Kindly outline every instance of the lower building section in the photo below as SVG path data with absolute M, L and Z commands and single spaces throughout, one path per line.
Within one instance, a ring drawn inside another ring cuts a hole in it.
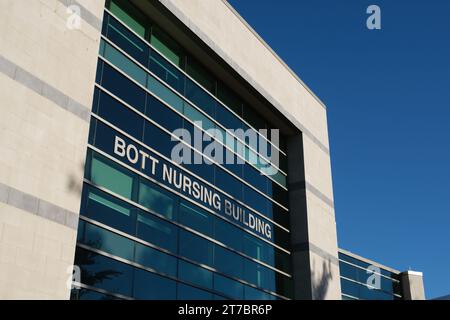
M 82 292 L 75 288 L 71 297 L 81 299 L 89 297 L 95 292 L 105 294 L 109 297 L 129 299 L 244 299 L 286 299 L 292 297 L 292 286 L 289 256 L 281 250 L 277 249 L 225 220 L 177 196 L 151 181 L 121 166 L 116 162 L 92 150 L 88 152 L 88 164 L 82 199 L 81 218 L 79 226 L 75 264 L 80 268 Z
M 342 295 L 342 300 L 420 300 L 425 299 L 423 284 L 422 273 L 410 271 L 402 272 L 393 269 L 359 256 L 347 251 L 340 249 L 339 254 L 339 260 Z

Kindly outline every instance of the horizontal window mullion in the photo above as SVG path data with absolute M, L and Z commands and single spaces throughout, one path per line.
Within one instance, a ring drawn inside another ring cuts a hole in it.
M 275 226 L 288 233 L 291 231 L 279 223 L 263 214 L 258 211 L 251 206 L 246 204 L 246 203 L 234 198 L 226 192 L 218 187 L 205 180 L 201 177 L 187 169 L 175 163 L 172 163 L 170 159 L 167 158 L 152 148 L 126 133 L 121 130 L 100 117 L 94 114 L 93 113 L 93 118 L 97 119 L 104 125 L 112 130 L 121 134 L 161 157 L 165 161 L 185 171 L 192 176 L 228 197 L 247 209 L 264 219 L 270 222 Z M 136 171 L 141 175 L 147 178 L 151 178 L 139 171 Z M 176 190 L 169 189 L 172 193 L 179 194 Z M 119 161 L 113 157 L 112 159 L 115 161 Z M 95 149 L 99 149 L 97 147 L 93 146 Z M 108 154 L 108 157 L 112 157 L 112 156 Z M 127 165 L 123 164 L 124 165 L 128 167 Z M 101 151 L 105 153 L 105 151 Z M 131 169 L 135 170 L 134 168 Z
M 390 292 L 385 290 L 381 288 L 377 288 L 373 286 L 366 283 L 362 283 L 356 280 L 349 278 L 341 276 L 340 278 L 345 280 L 350 281 L 358 285 L 369 289 L 370 290 L 376 290 L 381 292 L 387 295 L 394 296 L 399 296 L 394 293 L 395 292 Z
M 105 7 L 105 12 L 112 17 L 126 28 L 147 45 L 150 49 L 155 51 L 166 61 L 181 72 L 187 78 L 198 86 L 209 95 L 225 108 L 232 114 L 239 119 L 250 128 L 270 144 L 278 150 L 284 155 L 286 156 L 286 152 L 279 147 L 272 143 L 272 142 L 262 135 L 251 125 L 242 117 L 236 114 L 234 111 L 213 95 L 194 79 L 188 74 L 178 66 L 168 59 L 157 49 L 150 43 L 125 24 L 112 13 L 107 9 Z
M 161 79 L 145 66 L 141 64 L 141 63 L 131 56 L 111 40 L 106 37 L 102 34 L 102 39 L 109 43 L 110 45 L 114 46 L 114 48 L 118 50 L 145 72 L 162 83 L 169 89 L 179 96 L 189 104 L 195 108 L 216 124 L 231 135 L 238 141 L 243 144 L 256 154 L 262 159 L 266 162 L 274 166 L 282 175 L 287 176 L 287 173 L 283 171 L 280 167 L 274 164 L 264 156 L 257 151 L 252 147 L 247 144 L 239 138 L 231 133 L 230 133 L 228 128 L 226 128 L 214 118 L 196 105 L 186 97 L 168 84 L 163 80 Z M 286 156 L 285 154 L 280 156 Z
M 192 175 L 214 189 L 216 189 L 225 195 L 248 209 L 256 214 L 273 223 L 283 229 L 288 231 L 285 226 L 274 220 L 266 214 L 262 213 L 255 208 L 250 204 L 245 201 L 236 198 L 220 187 L 206 180 L 205 179 L 184 166 L 179 165 L 172 162 L 172 160 L 159 152 L 139 139 L 133 136 L 129 133 L 122 130 L 100 116 L 94 113 L 93 112 L 92 116 L 100 121 L 105 125 L 115 131 L 120 133 L 144 147 L 148 149 L 157 154 L 167 161 L 173 164 Z M 164 129 L 157 124 L 150 120 L 151 124 L 162 131 Z M 289 215 L 288 211 L 280 213 L 280 218 L 284 215 Z M 223 170 L 225 174 L 234 175 Z M 280 205 L 276 205 L 281 209 Z M 166 135 L 170 133 L 165 132 Z M 271 201 L 275 204 L 277 202 Z
M 155 94 L 146 88 L 117 67 L 111 62 L 105 58 L 99 55 L 99 59 L 110 66 L 115 70 L 125 77 L 130 81 L 132 81 L 135 85 L 140 87 L 144 91 L 151 95 L 153 97 L 157 99 L 167 107 L 178 114 L 184 119 L 188 121 L 194 125 L 192 120 L 185 115 L 181 113 L 172 106 Z M 261 176 L 263 176 L 276 184 L 286 191 L 288 189 L 271 176 L 263 173 L 253 164 L 244 159 L 237 153 L 225 144 L 224 144 L 217 140 L 214 140 L 218 143 L 238 157 L 239 157 L 247 164 L 259 172 Z M 135 108 L 131 106 L 127 103 L 117 97 L 114 99 L 120 100 L 122 104 L 123 104 L 134 110 Z M 107 91 L 109 95 L 114 96 L 114 95 L 100 85 L 100 86 L 103 91 Z M 278 203 L 268 195 L 266 197 L 273 202 Z M 289 211 L 285 206 L 279 204 L 284 210 Z M 211 137 L 211 134 L 204 132 L 209 136 Z M 266 191 L 259 191 L 263 193 Z M 249 185 L 248 181 L 246 184 Z M 143 115 L 147 118 L 149 117 Z M 200 129 L 197 125 L 196 127 Z M 169 133 L 173 136 L 171 132 Z
M 213 288 L 207 288 L 179 278 L 164 274 L 130 260 L 121 257 L 83 244 L 77 244 L 77 247 L 116 261 L 130 266 L 131 267 L 140 269 L 144 271 L 152 273 L 167 279 L 203 290 L 221 296 L 231 299 L 231 298 Z M 184 257 L 180 256 L 179 255 L 178 259 L 182 260 L 206 270 L 238 282 L 242 284 L 256 289 L 266 293 L 286 300 L 290 300 L 289 298 L 284 296 L 280 294 L 257 286 L 242 279 L 235 278 L 225 274 L 211 267 L 199 264 L 196 262 Z M 107 292 L 116 296 L 124 296 L 120 294 L 115 294 L 103 289 L 99 288 L 99 290 Z M 89 286 L 84 284 L 82 285 Z
M 197 203 L 186 196 L 175 191 L 153 179 L 145 175 L 141 172 L 117 160 L 110 155 L 103 151 L 93 146 L 89 145 L 88 144 L 88 148 L 94 151 L 129 170 L 139 175 L 172 193 L 205 210 L 217 217 L 230 224 L 255 237 L 288 254 L 291 254 L 290 251 L 278 245 L 274 242 L 272 242 L 239 225 L 232 221 L 231 221 L 210 209 L 202 205 Z M 143 206 L 138 204 L 135 202 L 121 196 L 106 189 L 100 186 L 93 184 L 96 188 L 132 205 L 151 213 L 154 213 Z M 280 231 L 285 232 L 289 235 L 289 231 L 286 231 L 278 226 L 274 224 L 274 227 L 280 228 Z M 169 219 L 167 219 L 163 216 L 158 215 L 158 217 L 163 218 L 165 220 L 172 221 Z M 86 182 L 90 182 L 89 180 L 85 181 Z
M 373 272 L 371 271 L 370 270 L 371 274 L 375 274 L 380 276 L 384 278 L 392 281 L 397 283 L 401 283 L 400 282 L 399 280 L 385 275 L 377 272 Z M 340 259 L 338 260 L 343 263 L 344 263 L 359 269 L 366 271 L 368 269 L 361 266 L 357 265 L 347 261 Z
M 100 85 L 96 84 L 97 87 L 112 97 L 126 107 L 134 112 L 147 121 L 159 127 L 168 134 L 175 139 L 179 141 L 185 145 L 196 153 L 201 154 L 201 156 L 206 158 L 220 168 L 225 171 L 236 179 L 243 183 L 254 190 L 273 203 L 277 205 L 281 208 L 287 212 L 289 212 L 289 209 L 274 199 L 266 193 L 268 191 L 262 191 L 248 182 L 243 179 L 232 172 L 227 168 L 206 156 L 194 147 L 184 141 L 165 128 L 158 124 L 152 119 L 147 116 L 140 111 L 136 110 L 135 108 L 116 96 Z M 263 175 L 268 179 L 280 185 L 272 179 L 269 176 Z M 165 102 L 160 100 L 159 97 L 155 97 L 163 103 L 168 107 L 168 106 Z M 147 92 L 153 96 L 156 96 L 151 92 L 149 91 Z M 173 108 L 169 108 L 173 111 L 176 112 Z M 178 111 L 177 114 L 181 115 Z M 107 61 L 108 64 L 111 63 Z
M 203 239 L 232 252 L 240 256 L 245 259 L 252 261 L 264 267 L 289 278 L 293 278 L 291 274 L 267 263 L 258 259 L 252 257 L 240 251 L 228 246 L 217 240 L 200 232 L 188 227 L 177 221 L 171 220 L 135 202 L 123 198 L 103 187 L 98 186 L 87 180 L 83 182 L 91 187 L 118 199 L 118 200 L 126 202 L 139 210 L 145 211 L 145 212 L 165 221 L 179 228 L 189 232 Z M 87 212 L 80 212 L 80 219 L 128 239 L 176 258 L 180 257 L 178 254 L 167 249 L 140 238 L 135 235 L 128 234 L 127 232 L 121 231 L 102 222 L 97 221 L 87 216 Z

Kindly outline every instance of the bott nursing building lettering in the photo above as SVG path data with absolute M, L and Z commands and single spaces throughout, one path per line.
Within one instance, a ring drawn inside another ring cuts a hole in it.
M 422 273 L 412 271 L 401 272 L 339 248 L 337 239 L 326 112 L 326 107 L 320 100 L 225 0 L 185 0 L 27 1 L 1 1 L 0 18 L 6 27 L 1 27 L 0 78 L 2 91 L 0 195 L 0 299 L 159 300 L 226 300 L 375 299 L 398 300 L 423 299 Z M 81 20 L 78 28 L 67 28 L 66 22 L 71 5 L 78 7 Z

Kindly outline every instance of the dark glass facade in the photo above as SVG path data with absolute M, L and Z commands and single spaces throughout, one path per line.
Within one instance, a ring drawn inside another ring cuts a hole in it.
M 242 164 L 177 164 L 171 161 L 171 149 L 181 141 L 172 131 L 182 128 L 192 132 L 214 128 L 224 133 L 229 129 L 269 129 L 271 125 L 259 116 L 236 95 L 156 25 L 125 1 L 108 1 L 104 16 L 88 145 L 75 262 L 81 269 L 80 289 L 72 290 L 72 299 L 293 299 L 292 269 L 290 255 L 289 212 L 286 168 L 287 163 L 283 137 L 280 143 L 280 161 L 277 173 L 269 176 L 262 173 L 270 158 L 258 149 L 250 147 L 247 140 L 234 136 L 232 144 L 225 144 L 211 136 L 211 141 L 229 157 L 241 160 Z M 205 146 L 189 146 L 191 153 L 201 156 Z M 194 121 L 202 121 L 202 129 L 195 126 Z M 217 196 L 211 200 L 209 194 Z
M 340 252 L 339 253 L 339 262 L 341 282 L 342 300 L 401 300 L 402 296 L 400 280 L 399 274 L 380 268 L 378 273 L 369 268 L 370 264 L 366 262 Z M 372 281 L 373 277 L 377 277 L 380 281 Z M 373 286 L 373 284 L 379 284 L 379 286 Z

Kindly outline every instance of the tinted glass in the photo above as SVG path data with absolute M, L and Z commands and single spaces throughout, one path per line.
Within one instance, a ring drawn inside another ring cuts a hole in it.
M 133 268 L 130 266 L 112 259 L 78 247 L 76 251 L 75 262 L 81 269 L 81 282 L 91 286 L 109 291 L 109 292 L 122 294 L 130 297 L 132 293 L 132 284 Z
M 244 285 L 236 281 L 217 274 L 214 274 L 214 289 L 232 299 L 243 299 L 244 297 Z
M 151 273 L 141 269 L 135 268 L 134 279 L 134 296 L 136 299 L 155 300 L 172 300 L 176 298 L 176 282 L 172 280 Z
M 169 219 L 175 219 L 174 207 L 175 205 L 175 200 L 173 195 L 152 183 L 145 180 L 141 179 L 139 186 L 139 204 L 140 204 L 154 212 L 164 216 Z
M 177 298 L 179 300 L 212 300 L 213 296 L 210 292 L 209 292 L 180 283 L 178 283 Z
M 213 284 L 213 274 L 212 272 L 193 264 L 186 262 L 182 260 L 179 260 L 178 265 L 178 275 L 179 279 L 205 288 L 211 289 Z
M 155 245 L 170 251 L 172 252 L 176 252 L 177 242 L 177 230 L 175 226 L 169 223 L 151 215 L 143 212 L 139 212 L 137 223 L 137 236 L 142 239 Z
M 132 193 L 133 184 L 134 176 L 130 174 L 127 170 L 123 169 L 118 165 L 107 159 L 96 154 L 94 154 L 91 163 L 91 169 L 90 180 L 95 184 L 104 187 L 109 190 L 117 194 L 126 198 L 131 199 Z
M 177 270 L 177 259 L 174 257 L 160 251 L 144 245 L 136 243 L 135 250 L 135 262 L 155 270 L 162 273 L 173 276 L 176 276 Z
M 179 222 L 182 224 L 206 235 L 211 236 L 213 235 L 213 223 L 214 217 L 210 214 L 191 204 L 185 202 L 181 202 L 179 210 Z
M 85 184 L 83 190 L 81 214 L 85 216 L 132 235 L 135 233 L 135 225 L 136 217 L 135 210 L 132 209 L 132 206 L 97 189 L 96 189 Z
M 213 255 L 213 245 L 212 243 L 193 234 L 184 230 L 180 230 L 180 235 L 179 254 L 185 257 L 202 264 L 208 265 L 212 265 Z

